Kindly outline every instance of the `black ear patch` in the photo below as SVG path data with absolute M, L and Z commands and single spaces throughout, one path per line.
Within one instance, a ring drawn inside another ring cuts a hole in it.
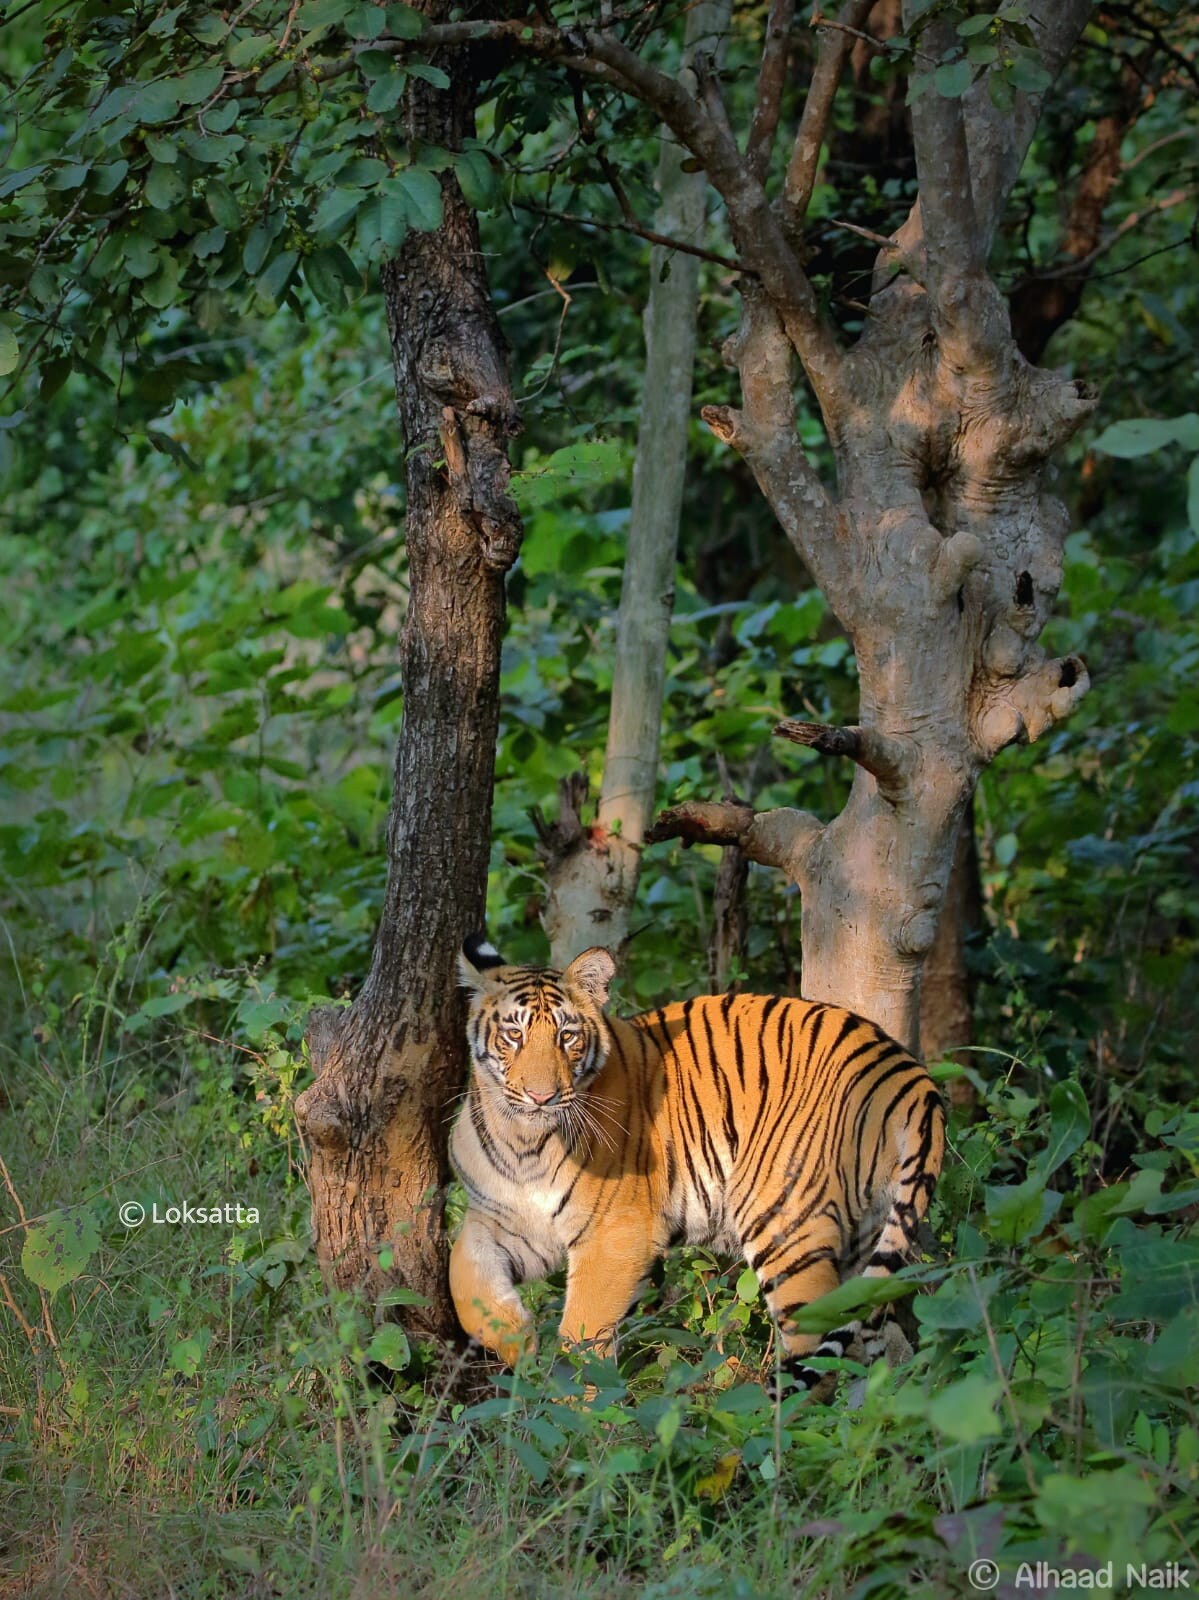
M 463 954 L 475 969 L 480 971 L 505 965 L 504 959 L 483 932 L 477 932 L 468 936 L 463 943 Z

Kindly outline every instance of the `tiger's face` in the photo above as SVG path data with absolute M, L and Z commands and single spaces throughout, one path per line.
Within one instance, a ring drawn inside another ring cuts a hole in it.
M 608 1036 L 601 1012 L 616 965 L 608 950 L 598 947 L 587 950 L 563 970 L 507 966 L 491 946 L 476 938 L 467 941 L 459 958 L 460 981 L 470 994 L 468 1033 L 474 1072 L 481 1085 L 501 1095 L 511 1111 L 533 1118 L 566 1119 L 578 1095 L 587 1088 L 601 1068 L 607 1052 Z

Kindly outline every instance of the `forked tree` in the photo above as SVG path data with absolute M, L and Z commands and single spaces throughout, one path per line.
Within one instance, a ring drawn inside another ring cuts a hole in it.
M 849 0 L 836 19 L 817 17 L 819 42 L 798 125 L 780 150 L 797 8 L 794 0 L 772 0 L 748 127 L 735 130 L 719 78 L 701 49 L 682 78 L 661 69 L 622 13 L 604 4 L 592 26 L 555 26 L 548 15 L 429 22 L 419 46 L 447 61 L 480 42 L 533 56 L 643 102 L 670 130 L 722 199 L 740 271 L 742 322 L 725 355 L 740 377 L 741 405 L 707 407 L 704 421 L 748 463 L 767 501 L 852 641 L 860 676 L 860 721 L 847 728 L 788 721 L 779 733 L 856 769 L 846 807 L 834 818 L 718 802 L 681 805 L 660 817 L 651 835 L 736 844 L 748 859 L 780 868 L 802 891 L 803 993 L 849 1005 L 916 1045 L 921 965 L 933 943 L 964 810 L 982 771 L 1008 744 L 1037 738 L 1075 705 L 1089 684 L 1081 658 L 1048 659 L 1037 642 L 1060 585 L 1067 514 L 1046 479 L 1051 460 L 1093 408 L 1083 384 L 1025 361 L 1013 337 L 1007 303 L 987 273 L 988 254 L 1036 125 L 1043 95 L 1078 39 L 1091 9 L 1087 0 L 1061 0 L 1018 24 L 1037 65 L 1031 87 L 994 91 L 1001 68 L 964 63 L 958 11 L 911 2 L 903 16 L 914 54 L 912 127 L 920 194 L 905 224 L 879 247 L 863 332 L 846 345 L 823 313 L 805 267 L 805 221 L 844 64 L 871 13 L 871 0 Z M 443 752 L 460 767 L 466 747 L 477 752 L 471 782 L 487 787 L 495 708 L 486 704 L 499 618 L 498 573 L 515 546 L 506 534 L 493 561 L 484 522 L 460 515 L 454 486 L 477 481 L 455 423 L 445 438 L 445 475 L 431 474 L 412 456 L 409 525 L 415 577 L 386 909 L 369 984 L 330 1038 L 319 1022 L 312 1035 L 320 1075 L 300 1104 L 314 1151 L 311 1179 L 321 1258 L 334 1282 L 380 1283 L 396 1272 L 432 1301 L 426 1325 L 444 1328 L 439 1210 L 444 1108 L 458 1085 L 462 1059 L 449 972 L 454 945 L 481 906 L 485 811 L 478 790 L 456 789 L 464 810 L 446 832 Z M 425 388 L 424 411 L 404 419 L 409 443 L 438 428 L 436 383 L 404 354 L 424 339 L 415 322 L 429 302 L 406 289 L 413 268 L 426 273 L 443 247 L 435 234 L 391 270 L 389 296 L 397 370 Z M 487 624 L 477 630 L 431 589 L 429 612 L 417 597 L 426 527 L 433 529 L 443 596 L 476 571 Z M 821 412 L 836 474 L 823 482 L 800 445 L 796 416 L 797 363 Z M 446 399 L 456 419 L 476 414 L 483 437 L 507 416 L 494 370 Z M 481 697 L 461 693 L 467 670 Z M 375 1266 L 382 1241 L 395 1257 Z

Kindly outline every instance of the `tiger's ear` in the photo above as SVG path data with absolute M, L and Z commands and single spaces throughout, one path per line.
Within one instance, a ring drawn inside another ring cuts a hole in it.
M 503 958 L 482 932 L 467 936 L 458 957 L 458 970 L 460 986 L 475 994 L 485 994 L 495 987 L 494 981 L 487 975 L 490 970 L 504 965 Z
M 602 1007 L 607 1002 L 609 985 L 616 972 L 616 963 L 610 952 L 604 947 L 591 947 L 580 954 L 563 972 L 563 980 L 594 1005 Z

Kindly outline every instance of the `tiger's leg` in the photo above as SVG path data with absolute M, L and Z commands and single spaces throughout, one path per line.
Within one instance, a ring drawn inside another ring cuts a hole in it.
M 569 1251 L 566 1296 L 560 1331 L 565 1344 L 587 1344 L 602 1356 L 613 1352 L 618 1325 L 641 1289 L 657 1255 L 647 1217 L 607 1218 Z
M 493 1223 L 479 1213 L 469 1209 L 451 1251 L 449 1272 L 451 1293 L 460 1323 L 469 1336 L 497 1354 L 511 1367 L 521 1355 L 536 1348 L 531 1321 L 516 1291 L 513 1261 Z
M 782 1373 L 805 1389 L 814 1389 L 827 1374 L 807 1366 L 808 1357 L 843 1356 L 857 1331 L 846 1328 L 822 1336 L 798 1331 L 792 1321 L 794 1314 L 840 1285 L 840 1235 L 830 1227 L 808 1227 L 787 1238 L 785 1244 L 747 1249 L 747 1258 L 758 1274 L 766 1302 L 776 1322 L 783 1351 Z
M 918 1227 L 927 1212 L 944 1156 L 944 1111 L 939 1094 L 932 1087 L 910 1106 L 891 1180 L 890 1193 L 882 1223 L 861 1271 L 864 1277 L 889 1277 L 915 1256 Z M 863 1335 L 864 1363 L 869 1365 L 884 1354 L 890 1308 L 884 1305 L 875 1309 L 865 1320 Z

